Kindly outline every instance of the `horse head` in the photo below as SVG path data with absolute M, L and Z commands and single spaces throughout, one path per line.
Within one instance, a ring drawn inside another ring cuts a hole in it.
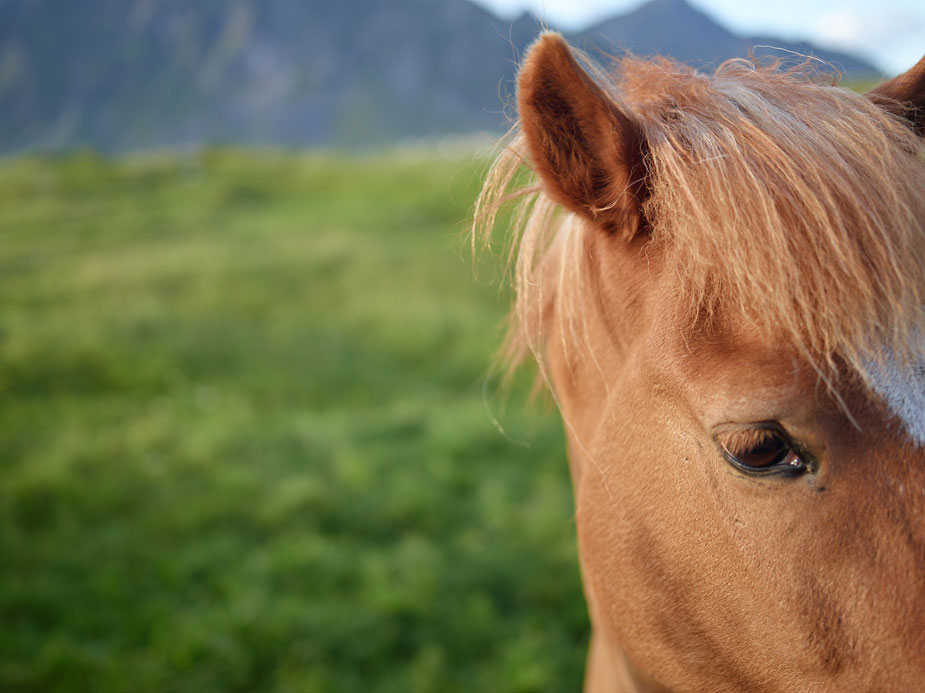
M 925 167 L 920 136 L 925 112 L 925 61 L 866 96 L 838 88 L 800 72 L 732 60 L 708 76 L 666 60 L 623 60 L 615 77 L 585 62 L 556 34 L 545 34 L 532 46 L 519 74 L 519 126 L 490 174 L 476 213 L 490 228 L 497 206 L 518 195 L 514 352 L 534 353 L 564 419 L 575 495 L 581 567 L 593 629 L 586 681 L 588 690 L 916 689 L 925 679 Z M 517 174 L 525 164 L 535 176 L 525 185 Z

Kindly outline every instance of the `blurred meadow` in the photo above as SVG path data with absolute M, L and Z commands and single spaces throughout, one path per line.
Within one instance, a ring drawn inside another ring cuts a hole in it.
M 500 262 L 472 261 L 464 229 L 485 162 L 471 155 L 443 157 L 434 149 L 390 150 L 360 155 L 274 153 L 213 148 L 186 155 L 21 157 L 0 161 L 0 217 L 3 283 L 0 331 L 0 689 L 7 691 L 347 691 L 575 690 L 580 684 L 588 628 L 577 566 L 571 497 L 559 423 L 547 408 L 523 404 L 525 386 L 503 396 L 488 369 L 501 337 L 508 298 L 498 283 Z

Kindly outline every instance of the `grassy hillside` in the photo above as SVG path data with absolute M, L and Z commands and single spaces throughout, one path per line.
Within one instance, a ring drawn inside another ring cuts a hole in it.
M 478 165 L 434 157 L 253 154 L 216 149 L 186 158 L 154 157 L 109 161 L 86 155 L 56 160 L 22 159 L 0 162 L 0 403 L 0 690 L 184 691 L 452 691 L 575 690 L 580 682 L 587 628 L 575 555 L 571 500 L 559 426 L 553 414 L 522 408 L 516 391 L 507 407 L 491 386 L 483 399 L 483 376 L 499 339 L 506 298 L 496 285 L 476 278 L 460 231 L 478 186 Z M 509 436 L 495 430 L 489 410 L 501 418 Z

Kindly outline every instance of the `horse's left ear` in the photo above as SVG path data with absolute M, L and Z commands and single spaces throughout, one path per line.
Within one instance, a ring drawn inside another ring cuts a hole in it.
M 518 77 L 518 105 L 521 124 L 534 165 L 551 199 L 608 231 L 630 238 L 636 234 L 642 223 L 641 203 L 644 193 L 643 139 L 639 125 L 606 94 L 577 63 L 562 36 L 545 32 L 530 49 Z
M 873 101 L 887 110 L 909 120 L 914 130 L 920 135 L 925 135 L 925 56 L 914 67 L 871 90 L 868 95 Z

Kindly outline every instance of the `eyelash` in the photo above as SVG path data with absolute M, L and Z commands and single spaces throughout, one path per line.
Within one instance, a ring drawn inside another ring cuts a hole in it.
M 803 446 L 795 442 L 777 423 L 770 422 L 763 424 L 718 432 L 713 437 L 726 461 L 738 470 L 751 476 L 782 476 L 791 477 L 815 470 L 816 465 L 814 459 Z

